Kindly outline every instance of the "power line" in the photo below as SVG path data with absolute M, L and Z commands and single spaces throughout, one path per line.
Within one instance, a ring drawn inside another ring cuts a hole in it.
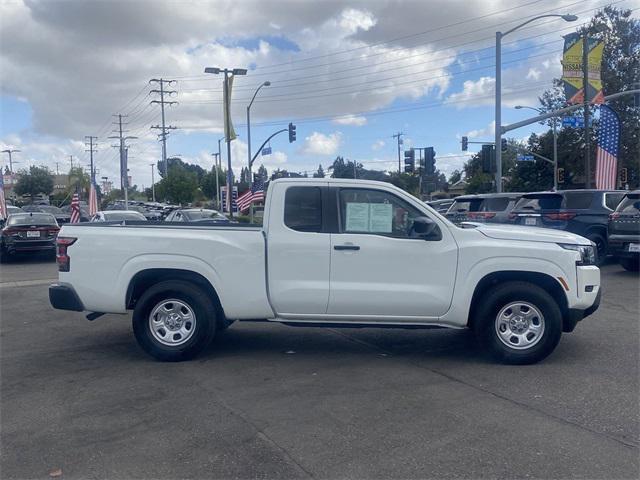
M 168 101 L 164 99 L 165 95 L 170 96 L 178 92 L 174 90 L 165 90 L 164 88 L 165 84 L 169 86 L 177 82 L 174 80 L 168 80 L 162 78 L 158 79 L 151 79 L 149 83 L 157 83 L 159 86 L 159 90 L 157 89 L 151 90 L 150 93 L 156 93 L 160 95 L 160 100 L 153 100 L 151 104 L 159 104 L 161 108 L 161 118 L 162 124 L 149 127 L 152 129 L 159 129 L 162 131 L 159 135 L 162 145 L 162 156 L 165 172 L 165 179 L 168 174 L 167 154 L 166 147 L 166 141 L 169 131 L 178 128 L 174 126 L 166 125 L 165 120 L 165 105 L 174 105 L 178 103 L 175 101 Z

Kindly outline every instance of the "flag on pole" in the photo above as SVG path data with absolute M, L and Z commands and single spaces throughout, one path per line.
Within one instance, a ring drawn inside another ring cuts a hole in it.
M 617 159 L 619 147 L 620 133 L 620 121 L 616 111 L 605 105 L 600 105 L 600 120 L 596 161 L 596 188 L 601 189 L 615 189 L 617 177 Z
M 8 215 L 7 212 L 7 208 L 5 195 L 4 188 L 4 182 L 2 172 L 0 172 L 0 216 L 2 219 L 6 219 Z
M 80 221 L 80 212 L 79 197 L 77 192 L 73 194 L 71 205 L 71 208 L 70 223 L 79 223 Z
M 243 193 L 243 195 L 238 198 L 238 207 L 241 212 L 246 210 L 250 207 L 251 203 L 260 201 L 264 200 L 265 196 L 264 189 L 264 180 L 260 178 L 254 181 L 250 189 Z
M 97 193 L 96 185 L 95 184 L 95 180 L 92 180 L 91 183 L 90 187 L 89 200 L 89 214 L 92 216 L 96 214 L 98 210 Z

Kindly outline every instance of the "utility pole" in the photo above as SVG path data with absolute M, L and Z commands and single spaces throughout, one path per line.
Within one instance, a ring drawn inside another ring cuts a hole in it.
M 221 171 L 222 159 L 221 152 L 221 143 L 225 138 L 223 137 L 219 139 L 218 140 L 218 158 L 220 171 Z M 218 187 L 218 206 L 220 210 L 220 206 L 224 212 L 224 206 L 222 206 L 221 201 L 221 190 L 219 185 Z
M 120 174 L 121 188 L 124 192 L 125 210 L 128 210 L 128 148 L 126 145 L 126 140 L 131 139 L 135 139 L 138 137 L 132 136 L 124 136 L 125 131 L 122 126 L 127 124 L 123 122 L 123 118 L 127 115 L 117 114 L 118 122 L 113 124 L 118 125 L 117 135 L 108 137 L 110 138 L 119 140 L 119 145 L 115 145 L 114 147 L 119 148 L 120 164 Z
M 589 50 L 588 45 L 588 30 L 585 30 L 582 39 L 583 88 L 583 104 L 584 126 L 584 134 L 585 148 L 584 152 L 585 164 L 585 188 L 587 189 L 591 188 L 591 177 L 590 154 L 590 137 L 589 116 L 590 112 L 589 107 L 589 99 L 587 94 L 588 86 L 588 72 L 589 68 L 588 63 L 588 54 Z
M 9 161 L 9 170 L 11 175 L 13 175 L 13 166 L 12 153 L 20 152 L 20 150 L 16 149 L 5 149 L 7 150 L 2 150 L 2 153 L 8 153 Z
M 70 174 L 73 167 L 73 155 L 69 155 L 70 163 Z
M 213 153 L 210 155 L 214 156 L 214 161 L 216 188 L 216 192 L 217 208 L 219 211 L 220 207 L 219 188 L 219 180 L 218 175 L 219 177 L 218 163 L 220 158 L 220 154 L 219 152 L 217 153 Z
M 149 165 L 151 166 L 152 182 L 152 201 L 156 203 L 155 188 L 154 169 L 155 165 L 156 164 L 152 163 Z
M 400 173 L 402 172 L 401 161 L 401 151 L 402 139 L 401 137 L 405 134 L 401 132 L 397 132 L 399 133 L 393 135 L 393 138 L 397 138 L 397 146 L 398 166 L 398 172 Z
M 172 126 L 167 126 L 165 122 L 165 104 L 170 106 L 179 103 L 175 101 L 165 101 L 165 95 L 170 96 L 178 92 L 174 90 L 164 90 L 165 83 L 168 86 L 176 83 L 176 80 L 168 80 L 160 78 L 161 79 L 151 79 L 148 83 L 155 83 L 159 84 L 159 89 L 150 90 L 150 93 L 158 93 L 160 96 L 160 100 L 154 100 L 150 102 L 153 104 L 155 103 L 161 105 L 161 117 L 162 125 L 151 126 L 151 129 L 159 129 L 162 131 L 159 135 L 162 145 L 162 158 L 164 163 L 165 179 L 168 175 L 167 153 L 166 142 L 169 130 L 174 130 L 178 127 Z
M 56 161 L 55 163 L 56 167 L 56 174 L 58 177 L 59 173 L 59 162 Z
M 85 151 L 90 153 L 90 174 L 91 182 L 95 184 L 95 172 L 93 154 L 98 151 L 94 147 L 94 142 L 99 137 L 95 136 L 85 136 L 85 146 L 89 147 L 89 149 Z M 88 145 L 87 144 L 88 141 Z

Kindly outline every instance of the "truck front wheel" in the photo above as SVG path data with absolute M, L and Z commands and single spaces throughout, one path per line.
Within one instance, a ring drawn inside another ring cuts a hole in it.
M 178 361 L 187 360 L 194 357 L 210 344 L 216 332 L 216 324 L 217 318 L 215 305 L 206 293 L 196 285 L 186 281 L 178 280 L 174 281 L 164 281 L 150 287 L 141 297 L 135 307 L 132 320 L 134 333 L 139 345 L 149 354 L 159 360 L 166 361 Z
M 533 364 L 545 358 L 557 347 L 562 331 L 562 314 L 556 302 L 548 292 L 533 284 L 526 282 L 509 282 L 497 286 L 489 292 L 476 314 L 475 327 L 481 341 L 491 354 L 503 363 L 512 364 Z

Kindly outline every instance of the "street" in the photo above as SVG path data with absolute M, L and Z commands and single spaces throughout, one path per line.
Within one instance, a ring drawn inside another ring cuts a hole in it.
M 217 337 L 207 352 L 192 362 L 160 363 L 152 360 L 136 345 L 129 316 L 107 315 L 89 323 L 82 314 L 51 309 L 46 286 L 57 277 L 56 264 L 48 261 L 22 261 L 0 266 L 1 336 L 2 478 L 47 478 L 59 468 L 65 478 L 639 478 L 639 277 L 612 263 L 602 267 L 603 300 L 600 309 L 563 337 L 556 351 L 542 363 L 530 366 L 497 365 L 479 351 L 470 332 L 450 330 L 339 329 L 297 328 L 253 322 L 236 323 Z

